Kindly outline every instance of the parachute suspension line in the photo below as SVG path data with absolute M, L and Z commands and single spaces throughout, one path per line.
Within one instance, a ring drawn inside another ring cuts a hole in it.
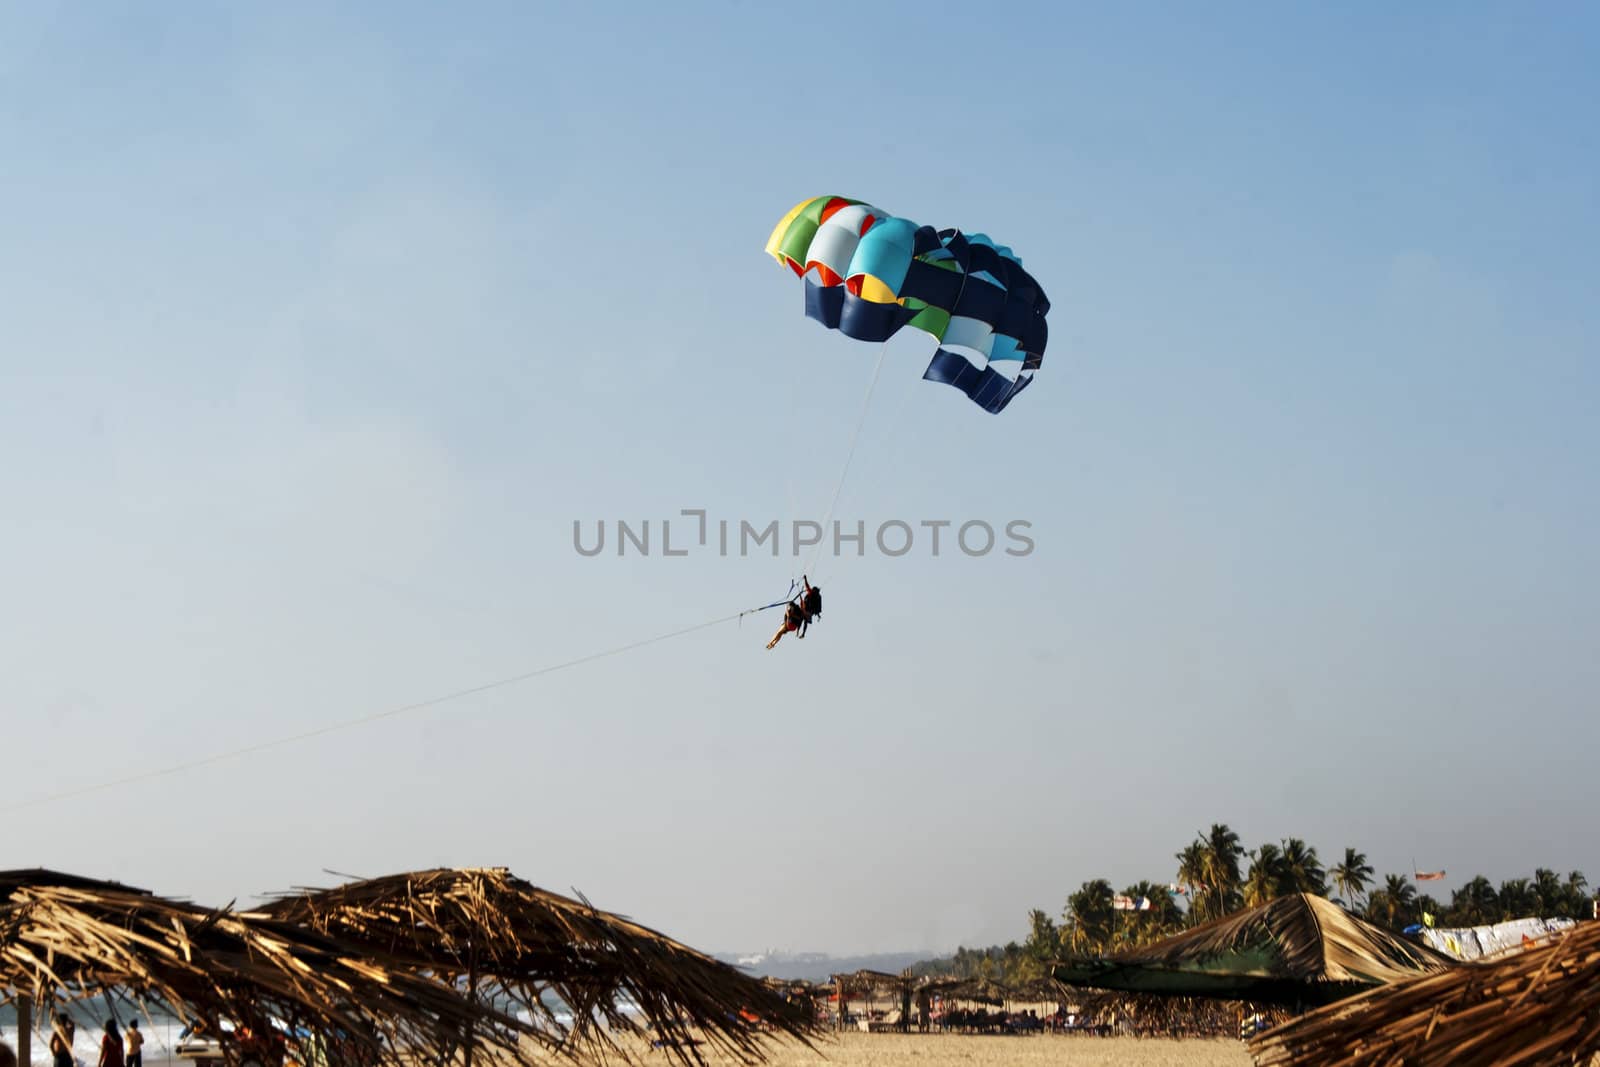
M 758 607 L 747 609 L 739 613 L 737 617 L 742 628 L 742 619 L 744 615 L 755 613 L 787 604 L 793 599 L 799 583 L 792 577 L 789 589 L 784 599 Z
M 807 574 L 815 573 L 817 558 L 826 539 L 835 508 L 857 446 L 858 440 L 869 410 L 872 397 L 887 353 L 888 343 L 886 339 L 880 346 L 880 351 L 862 405 L 859 417 L 852 434 L 844 463 L 822 522 L 822 536 L 813 548 L 803 572 Z
M 171 775 L 278 747 L 460 700 L 466 697 L 501 688 L 602 659 L 619 655 L 735 620 L 739 615 L 728 615 L 561 662 L 544 666 L 513 676 L 459 690 L 406 705 L 337 722 L 311 730 L 267 740 L 173 765 L 52 794 L 0 807 L 0 814 Z

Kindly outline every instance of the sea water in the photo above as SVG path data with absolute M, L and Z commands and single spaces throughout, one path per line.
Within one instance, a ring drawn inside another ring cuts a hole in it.
M 73 1046 L 73 1055 L 77 1067 L 95 1067 L 98 1061 L 100 1044 L 108 1011 L 102 1001 L 95 1008 L 78 1002 L 65 1009 L 77 1025 Z M 173 1059 L 173 1049 L 185 1027 L 181 1021 L 167 1014 L 157 1012 L 148 1017 L 142 1013 L 137 1014 L 141 1032 L 145 1035 L 144 1058 L 147 1066 Z M 50 1027 L 36 1017 L 29 1059 L 34 1067 L 51 1067 L 53 1060 L 49 1049 Z M 19 1048 L 16 1011 L 8 1005 L 0 1005 L 0 1039 L 14 1051 Z M 127 1005 L 119 1003 L 115 1009 L 120 1029 L 125 1031 L 129 1020 L 136 1016 Z M 639 1014 L 638 1006 L 624 999 L 619 1006 L 624 1014 L 634 1016 Z M 571 1013 L 557 1009 L 555 1013 L 556 1022 L 562 1026 L 571 1025 Z M 526 1022 L 531 1020 L 527 1010 L 515 1009 L 514 1014 Z
M 137 1017 L 144 1038 L 143 1055 L 147 1065 L 171 1059 L 173 1047 L 183 1029 L 183 1022 L 163 1013 L 156 1013 L 150 1018 L 119 1002 L 115 1011 L 120 1030 L 125 1031 L 129 1020 Z M 96 1005 L 74 1004 L 65 1009 L 77 1026 L 73 1044 L 74 1061 L 79 1067 L 94 1067 L 98 1062 L 101 1039 L 104 1035 L 104 1025 L 110 1013 L 103 1001 Z M 35 1017 L 30 1054 L 31 1065 L 49 1067 L 53 1062 L 49 1047 L 51 1028 L 48 1020 Z M 14 1051 L 19 1049 L 16 1009 L 0 1005 L 0 1039 Z

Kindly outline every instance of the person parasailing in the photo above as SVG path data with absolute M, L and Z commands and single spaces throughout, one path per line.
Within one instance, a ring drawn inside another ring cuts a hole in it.
M 799 602 L 799 598 L 786 602 L 784 618 L 778 630 L 765 647 L 770 651 L 786 633 L 798 631 L 807 620 Z
M 806 628 L 820 616 L 821 608 L 820 586 L 811 585 L 807 576 L 802 575 L 803 590 L 799 599 L 804 619 L 804 623 L 798 635 L 799 639 L 804 637 Z
M 798 639 L 803 639 L 807 628 L 821 613 L 820 586 L 812 586 L 807 576 L 802 575 L 803 588 L 801 593 L 785 604 L 785 613 L 783 622 L 766 647 L 771 650 L 786 633 L 795 632 Z

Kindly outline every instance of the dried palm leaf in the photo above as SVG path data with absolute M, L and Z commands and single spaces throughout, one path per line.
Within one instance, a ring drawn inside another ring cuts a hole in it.
M 551 1050 L 571 1057 L 632 1059 L 631 1039 L 648 1035 L 683 1064 L 702 1064 L 701 1042 L 748 1063 L 765 1059 L 765 1041 L 787 1037 L 809 1044 L 817 1029 L 809 1006 L 734 968 L 626 918 L 534 886 L 502 868 L 440 869 L 390 875 L 321 890 L 304 889 L 280 896 L 262 909 L 266 915 L 364 946 L 370 953 L 477 997 L 513 1005 L 530 1020 L 537 1041 Z
M 1054 968 L 1054 978 L 1069 984 L 1115 990 L 1213 996 L 1281 1003 L 1322 1002 L 1341 999 L 1375 985 L 1387 984 L 1420 974 L 1449 970 L 1456 961 L 1357 918 L 1324 898 L 1296 893 L 1244 910 L 1146 946 L 1130 949 L 1107 958 L 1069 960 Z
M 356 947 L 290 923 L 158 897 L 144 890 L 46 870 L 0 871 L 0 987 L 28 1000 L 47 1018 L 71 1001 L 97 996 L 168 1010 L 186 1023 L 199 1022 L 222 1040 L 224 1053 L 237 1058 L 250 1034 L 262 1041 L 282 1023 L 285 1046 L 346 1050 L 368 1059 L 439 1058 L 465 1033 L 514 1053 L 518 1020 L 465 1000 L 434 982 L 367 957 Z
M 1254 1038 L 1249 1047 L 1258 1064 L 1274 1067 L 1367 1067 L 1451 1065 L 1469 1067 L 1581 1064 L 1600 1053 L 1600 922 L 1588 921 L 1548 942 L 1512 957 L 1488 963 L 1467 963 L 1444 973 L 1428 975 L 1372 991 L 1319 1010 Z

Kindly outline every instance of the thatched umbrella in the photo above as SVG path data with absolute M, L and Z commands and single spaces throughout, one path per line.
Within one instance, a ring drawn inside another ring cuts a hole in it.
M 1004 1003 L 1029 1004 L 1060 1002 L 1070 999 L 1069 988 L 1049 976 L 1022 981 L 1008 981 L 1000 983 L 998 989 Z
M 1448 970 L 1456 964 L 1452 959 L 1357 918 L 1324 898 L 1296 893 L 1219 919 L 1146 946 L 1130 949 L 1108 958 L 1067 960 L 1053 969 L 1053 977 L 1067 984 L 1108 990 L 1217 997 L 1278 1004 L 1325 1003 L 1420 974 Z
M 826 1004 L 830 991 L 828 987 L 809 980 L 799 979 L 786 979 L 769 976 L 761 978 L 763 984 L 790 1003 L 802 1006 L 812 1019 L 816 1019 L 820 1004 Z
M 385 876 L 324 890 L 303 890 L 279 897 L 262 910 L 273 917 L 363 945 L 455 988 L 464 985 L 471 995 L 512 1002 L 532 1020 L 531 1032 L 543 1047 L 568 1057 L 630 1055 L 616 1037 L 654 1031 L 655 1041 L 684 1063 L 704 1063 L 697 1046 L 704 1040 L 745 1062 L 765 1059 L 764 1042 L 777 1035 L 807 1042 L 817 1029 L 811 1013 L 753 977 L 626 918 L 536 887 L 501 868 L 442 868 Z M 645 1026 L 623 1009 L 625 1001 L 636 1006 Z M 470 1067 L 472 1040 L 463 1038 Z M 565 1008 L 572 1021 L 557 1016 Z
M 948 1000 L 964 1001 L 989 1004 L 996 1006 L 1004 1005 L 1007 995 L 1007 989 L 1000 983 L 992 979 L 979 976 L 974 976 L 947 983 L 941 983 L 938 987 L 938 993 Z
M 218 1038 L 230 1059 L 269 1050 L 275 1020 L 289 1027 L 284 1045 L 374 1059 L 443 1052 L 457 1033 L 472 1032 L 484 1040 L 514 1047 L 516 1020 L 473 1005 L 434 982 L 363 956 L 351 946 L 288 923 L 161 898 L 141 889 L 41 869 L 0 872 L 0 990 L 50 1016 L 65 1002 L 96 996 L 165 1008 L 187 1023 L 200 1022 Z
M 867 969 L 860 969 L 855 972 L 836 974 L 829 977 L 837 1003 L 836 1024 L 843 1029 L 848 1002 L 853 996 L 874 1001 L 882 994 L 888 994 L 900 1004 L 898 1020 L 894 1025 L 901 1031 L 909 1030 L 912 988 L 915 982 L 909 969 L 899 974 L 895 974 Z
M 841 990 L 848 995 L 876 996 L 881 993 L 896 995 L 913 985 L 914 981 L 909 972 L 895 974 L 867 969 L 861 969 L 857 971 L 830 975 L 830 983 L 836 991 Z
M 1044 1003 L 1068 999 L 1068 990 L 1066 986 L 1048 977 L 1025 981 L 999 981 L 979 975 L 965 978 L 936 978 L 922 982 L 917 992 L 940 995 L 948 1000 L 967 1001 L 1001 1006 L 1012 1003 Z
M 1547 943 L 1494 963 L 1472 963 L 1373 991 L 1320 1010 L 1252 1039 L 1249 1048 L 1257 1063 L 1274 1067 L 1355 1067 L 1451 1065 L 1465 1067 L 1582 1064 L 1600 1052 L 1600 922 L 1589 921 Z

